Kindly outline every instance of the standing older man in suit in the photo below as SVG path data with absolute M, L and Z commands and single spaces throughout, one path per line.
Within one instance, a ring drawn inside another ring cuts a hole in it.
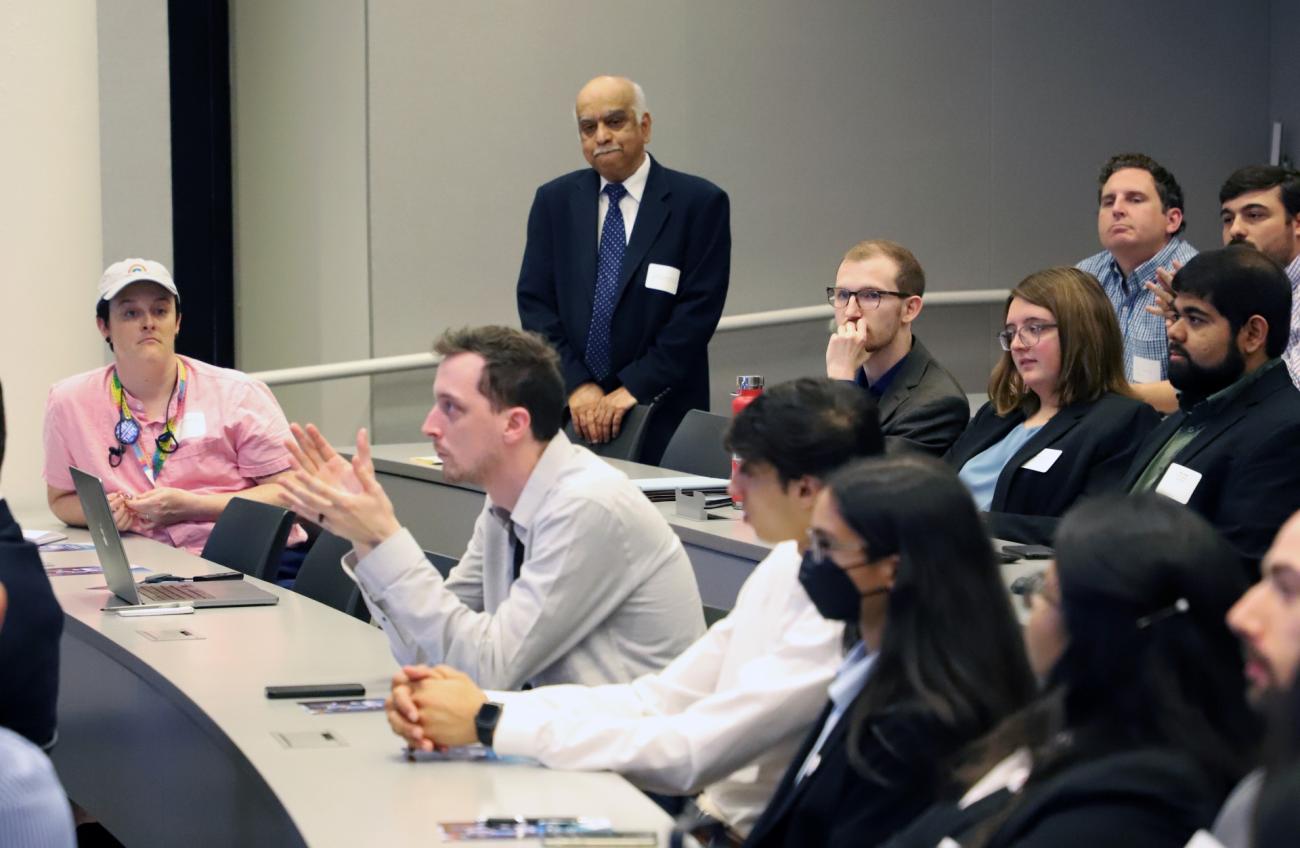
M 730 268 L 729 200 L 726 193 L 708 181 L 663 167 L 645 152 L 651 136 L 651 119 L 641 87 L 627 78 L 600 76 L 587 83 L 577 96 L 576 117 L 583 154 L 592 167 L 567 174 L 539 187 L 531 209 L 517 295 L 522 327 L 543 334 L 560 353 L 569 407 L 577 434 L 588 442 L 605 442 L 617 435 L 624 415 L 637 403 L 655 404 L 643 448 L 645 461 L 656 462 L 688 408 L 709 408 L 707 347 L 724 307 Z

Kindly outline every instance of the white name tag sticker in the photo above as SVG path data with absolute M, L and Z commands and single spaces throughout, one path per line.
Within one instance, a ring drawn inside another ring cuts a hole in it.
M 1022 466 L 1025 469 L 1042 473 L 1047 472 L 1054 464 L 1063 452 L 1059 449 L 1045 448 Z
M 645 286 L 650 289 L 662 291 L 672 295 L 677 293 L 681 271 L 671 266 L 651 263 L 648 267 L 647 272 Z
M 180 441 L 199 438 L 206 434 L 206 420 L 204 412 L 187 412 L 182 420 L 178 437 Z
M 1224 848 L 1223 844 L 1211 834 L 1204 830 L 1198 830 L 1186 845 L 1185 848 Z
M 1161 362 L 1157 360 L 1134 355 L 1131 360 L 1132 382 L 1137 383 L 1148 383 L 1159 382 L 1163 379 L 1161 372 Z
M 1184 466 L 1174 463 L 1168 469 L 1154 491 L 1186 505 L 1202 478 L 1202 474 Z

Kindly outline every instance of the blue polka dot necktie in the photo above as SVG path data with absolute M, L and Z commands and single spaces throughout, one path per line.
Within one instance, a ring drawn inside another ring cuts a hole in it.
M 622 184 L 610 183 L 602 190 L 610 199 L 602 230 L 598 251 L 597 273 L 594 291 L 592 313 L 584 359 L 595 381 L 603 380 L 611 371 L 611 355 L 610 344 L 612 318 L 622 263 L 626 248 L 626 232 L 619 202 L 627 192 Z

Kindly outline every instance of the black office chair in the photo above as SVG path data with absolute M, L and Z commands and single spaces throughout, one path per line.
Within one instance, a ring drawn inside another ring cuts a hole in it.
M 730 610 L 711 606 L 705 604 L 703 607 L 703 613 L 706 627 L 711 627 L 729 614 Z
M 274 581 L 285 544 L 294 520 L 294 514 L 287 509 L 247 499 L 235 497 L 231 499 L 215 524 L 201 554 L 203 558 L 260 579 Z
M 445 580 L 451 569 L 458 563 L 458 559 L 445 555 L 429 551 L 425 551 L 425 556 Z
M 351 541 L 322 530 L 306 555 L 293 586 L 293 590 L 305 596 L 366 622 L 370 621 L 370 615 L 357 584 L 344 572 L 339 560 L 353 548 Z
M 680 471 L 688 474 L 720 478 L 729 478 L 731 470 L 731 460 L 723 445 L 724 434 L 730 422 L 730 418 L 693 409 L 687 412 L 668 444 L 659 463 L 661 467 Z
M 571 441 L 586 447 L 599 456 L 616 459 L 635 460 L 639 457 L 646 432 L 646 428 L 652 409 L 651 405 L 637 404 L 628 411 L 623 418 L 619 434 L 609 442 L 598 444 L 590 444 L 580 439 L 576 434 L 572 420 L 565 424 L 565 432 Z

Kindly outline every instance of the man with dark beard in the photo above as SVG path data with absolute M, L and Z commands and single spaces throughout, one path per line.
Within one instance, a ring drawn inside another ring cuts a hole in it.
M 1179 409 L 1152 432 L 1140 447 L 1123 485 L 1131 492 L 1156 491 L 1191 507 L 1207 518 L 1239 551 L 1252 581 L 1258 578 L 1258 564 L 1280 526 L 1300 507 L 1300 394 L 1292 384 L 1281 356 L 1288 342 L 1292 290 L 1282 267 L 1250 245 L 1232 245 L 1195 256 L 1173 277 L 1174 319 L 1168 326 L 1169 379 L 1179 394 Z

